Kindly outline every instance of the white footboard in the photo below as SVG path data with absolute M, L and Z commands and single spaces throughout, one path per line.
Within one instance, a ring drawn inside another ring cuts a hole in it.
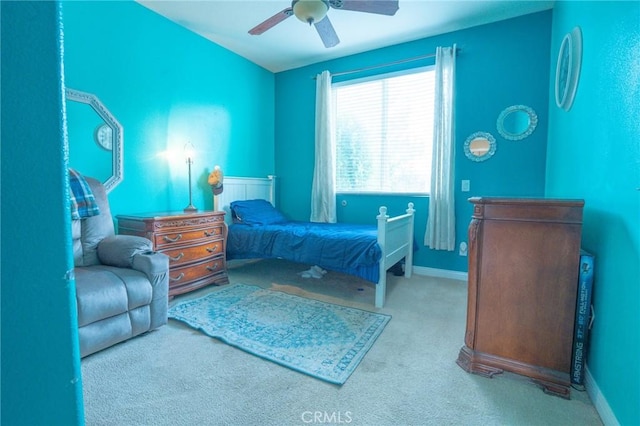
M 414 220 L 414 204 L 410 202 L 405 214 L 391 218 L 387 214 L 387 208 L 383 206 L 379 208 L 377 240 L 382 252 L 382 256 L 380 262 L 380 275 L 379 280 L 376 286 L 375 297 L 375 307 L 382 308 L 385 302 L 386 290 L 386 271 L 403 258 L 405 258 L 405 277 L 410 277 L 412 272 L 413 260 Z

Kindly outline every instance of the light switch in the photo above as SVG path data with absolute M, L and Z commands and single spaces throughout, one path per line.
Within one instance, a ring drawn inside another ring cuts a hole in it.
M 461 191 L 464 192 L 469 192 L 470 190 L 470 180 L 462 180 L 461 183 Z

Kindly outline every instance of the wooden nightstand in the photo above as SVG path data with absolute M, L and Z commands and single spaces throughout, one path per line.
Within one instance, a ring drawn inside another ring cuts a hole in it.
M 226 248 L 227 228 L 224 222 L 224 211 L 207 211 L 193 213 L 171 212 L 150 213 L 131 215 L 118 215 L 118 233 L 141 236 L 149 239 L 153 242 L 154 250 L 161 252 L 169 256 L 170 260 L 169 297 L 195 290 L 210 284 L 225 284 L 229 283 L 226 267 Z

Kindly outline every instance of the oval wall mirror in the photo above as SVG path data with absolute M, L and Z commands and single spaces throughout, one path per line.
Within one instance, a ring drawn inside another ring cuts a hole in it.
M 536 128 L 538 120 L 536 113 L 532 108 L 524 105 L 514 105 L 507 108 L 501 112 L 497 120 L 497 129 L 501 136 L 509 140 L 521 140 L 529 136 Z
M 67 103 L 66 111 L 69 154 L 69 167 L 73 168 L 82 174 L 96 178 L 103 183 L 107 192 L 116 187 L 123 179 L 123 127 L 95 95 L 77 90 L 66 88 L 66 95 Z
M 475 132 L 466 139 L 464 146 L 464 150 L 466 157 L 472 161 L 477 162 L 485 161 L 492 157 L 495 153 L 497 148 L 495 139 L 492 134 L 485 132 Z
M 557 106 L 568 112 L 572 106 L 576 93 L 580 72 L 582 57 L 582 35 L 580 27 L 575 27 L 572 31 L 565 35 L 563 39 L 559 50 L 556 67 L 555 90 L 555 97 Z

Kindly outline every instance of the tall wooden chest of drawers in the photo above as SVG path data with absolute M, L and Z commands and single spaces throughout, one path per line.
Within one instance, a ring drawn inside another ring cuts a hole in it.
M 146 237 L 153 242 L 154 250 L 161 252 L 170 257 L 169 297 L 195 290 L 210 284 L 225 284 L 229 283 L 226 267 L 226 243 L 227 229 L 224 219 L 225 212 L 220 211 L 207 211 L 194 213 L 168 212 L 117 216 L 119 233 Z
M 568 398 L 570 394 L 570 371 L 578 282 L 583 200 L 486 198 L 471 198 L 474 209 L 469 229 L 469 254 L 467 322 L 465 344 L 460 351 L 457 363 L 466 371 L 490 377 L 505 370 L 529 377 L 547 392 Z

